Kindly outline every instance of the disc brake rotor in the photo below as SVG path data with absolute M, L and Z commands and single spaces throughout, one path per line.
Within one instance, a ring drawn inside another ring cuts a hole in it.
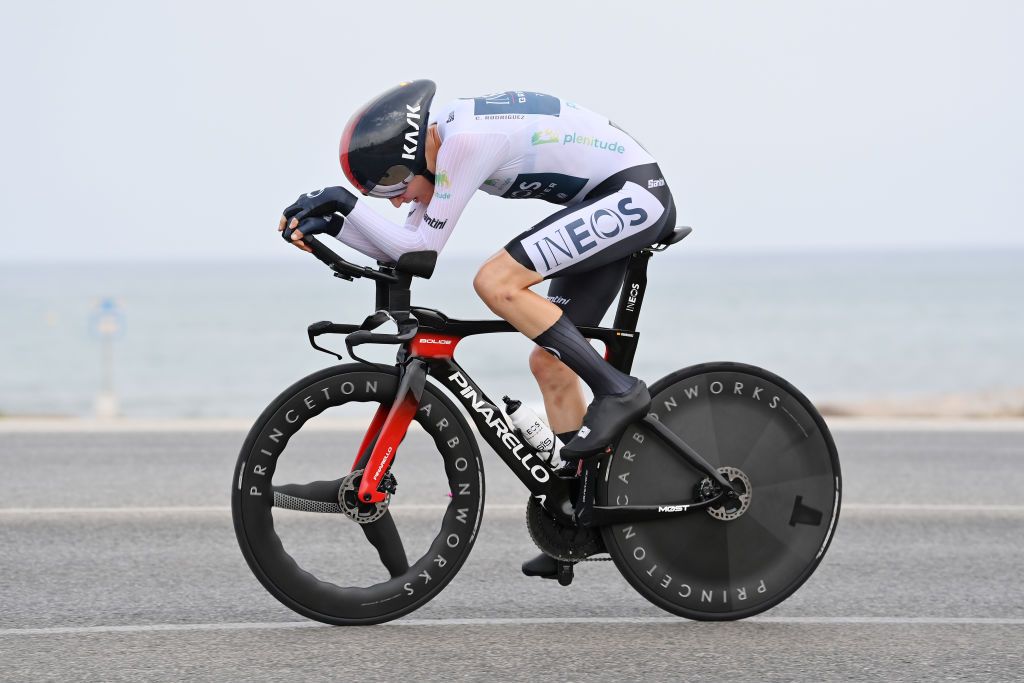
M 368 524 L 381 518 L 387 510 L 390 503 L 391 494 L 386 492 L 384 500 L 378 503 L 366 503 L 359 500 L 358 492 L 361 481 L 363 470 L 358 468 L 342 479 L 338 495 L 339 502 L 342 512 L 350 518 L 360 524 Z
M 738 468 L 725 466 L 718 468 L 718 472 L 733 485 L 738 495 L 729 499 L 721 506 L 707 508 L 707 513 L 714 518 L 724 521 L 731 521 L 737 519 L 745 513 L 750 505 L 752 494 L 752 489 L 750 480 L 746 474 Z

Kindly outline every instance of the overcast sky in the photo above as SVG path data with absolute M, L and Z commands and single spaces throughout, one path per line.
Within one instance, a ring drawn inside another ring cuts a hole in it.
M 364 101 L 401 80 L 431 77 L 439 86 L 436 102 L 513 88 L 549 92 L 603 113 L 634 135 L 659 159 L 680 206 L 679 221 L 696 226 L 693 249 L 1024 245 L 1024 87 L 1024 2 L 478 2 L 445 3 L 363 2 L 98 2 L 5 2 L 0 10 L 2 80 L 0 196 L 8 227 L 0 249 L 2 261 L 145 259 L 272 259 L 284 249 L 274 229 L 281 209 L 303 191 L 344 182 L 337 160 L 337 141 L 347 116 Z M 487 255 L 553 209 L 543 202 L 503 200 L 478 195 L 448 243 L 452 253 Z M 401 217 L 377 199 L 379 209 Z

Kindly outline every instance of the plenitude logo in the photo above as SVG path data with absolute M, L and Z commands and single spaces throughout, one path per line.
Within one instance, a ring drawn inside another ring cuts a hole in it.
M 450 175 L 444 170 L 440 170 L 435 176 L 435 188 L 434 197 L 442 200 L 449 199 L 452 193 L 446 191 L 442 191 L 442 188 L 449 188 L 451 185 Z
M 535 146 L 539 145 L 559 142 L 559 134 L 549 129 L 544 129 L 533 133 L 531 140 L 531 144 Z
M 621 154 L 625 153 L 625 147 L 621 144 L 617 142 L 612 142 L 588 136 L 579 136 L 575 133 L 571 133 L 564 136 L 562 142 L 563 145 L 572 144 L 576 144 L 605 150 Z

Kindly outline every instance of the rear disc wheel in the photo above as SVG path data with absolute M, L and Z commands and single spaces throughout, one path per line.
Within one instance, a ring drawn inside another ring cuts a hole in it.
M 698 620 L 727 620 L 745 618 L 771 608 L 793 593 L 817 567 L 830 543 L 838 517 L 841 495 L 841 478 L 837 451 L 825 422 L 807 398 L 785 380 L 761 368 L 735 363 L 709 363 L 679 370 L 651 386 L 653 416 L 691 446 L 733 484 L 740 496 L 727 504 L 652 521 L 602 527 L 604 541 L 623 576 L 651 602 L 675 614 Z M 709 479 L 668 448 L 651 430 L 638 422 L 626 430 L 615 452 L 602 463 L 596 502 L 602 505 L 670 505 L 683 503 L 715 493 Z

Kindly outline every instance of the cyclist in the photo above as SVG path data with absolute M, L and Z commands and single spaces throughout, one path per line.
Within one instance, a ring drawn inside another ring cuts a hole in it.
M 645 383 L 610 366 L 574 326 L 598 325 L 621 287 L 629 255 L 666 237 L 674 228 L 675 210 L 672 194 L 653 156 L 611 121 L 574 103 L 540 93 L 515 90 L 454 101 L 432 112 L 431 103 L 437 86 L 430 80 L 418 80 L 397 86 L 369 102 L 350 119 L 342 135 L 339 158 L 345 175 L 362 195 L 387 198 L 396 207 L 413 204 L 404 226 L 390 222 L 344 187 L 330 187 L 305 194 L 284 210 L 278 229 L 293 228 L 292 243 L 309 252 L 301 237 L 322 232 L 379 261 L 394 262 L 403 254 L 416 251 L 440 252 L 476 190 L 511 199 L 539 198 L 564 207 L 511 240 L 480 267 L 472 285 L 489 308 L 537 344 L 528 361 L 542 393 L 550 425 L 564 445 L 560 456 L 574 467 L 575 460 L 599 454 L 628 423 L 647 413 L 651 401 Z M 543 555 L 522 565 L 528 575 L 554 576 L 556 569 L 553 559 Z M 546 278 L 551 281 L 546 299 L 529 289 Z M 590 387 L 595 399 L 587 408 L 579 379 Z

